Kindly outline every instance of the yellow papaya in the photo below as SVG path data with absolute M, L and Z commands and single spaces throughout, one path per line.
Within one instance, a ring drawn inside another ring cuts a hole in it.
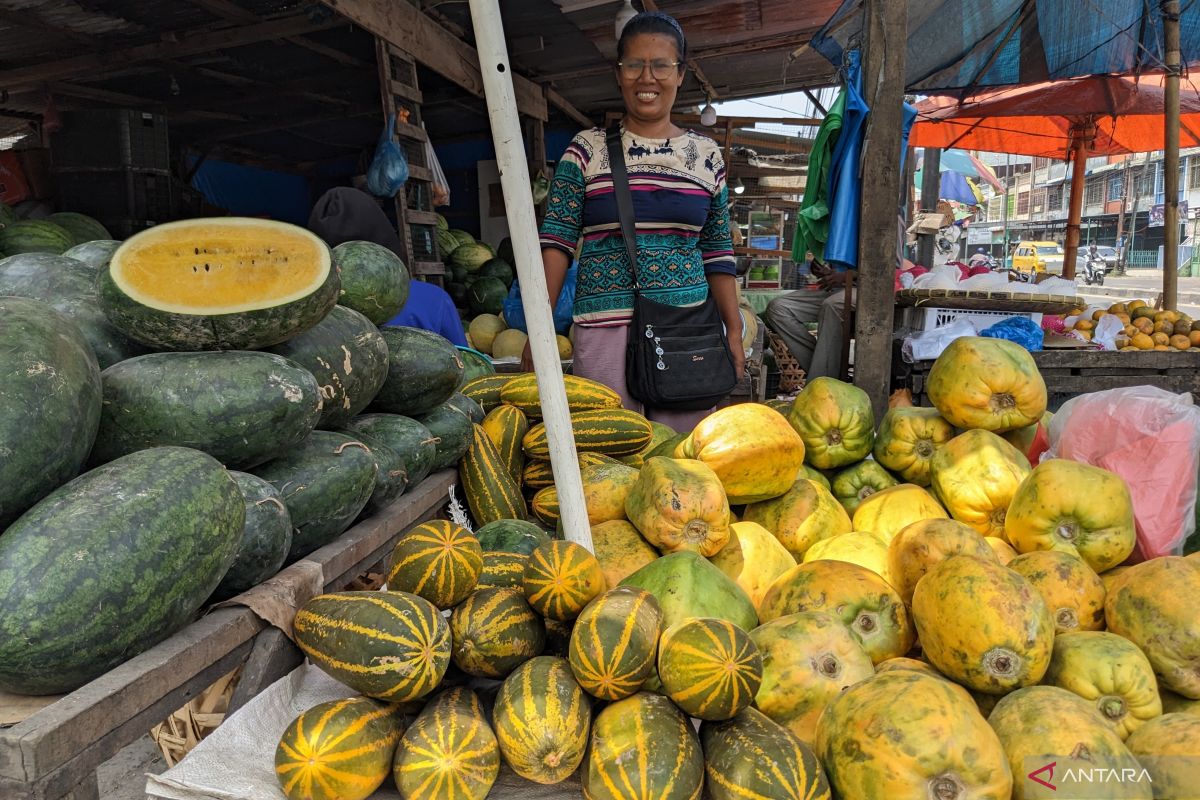
M 626 520 L 620 519 L 593 525 L 591 531 L 594 554 L 601 565 L 609 589 L 615 588 L 626 577 L 659 557 L 659 552 L 645 540 L 633 525 Z
M 787 492 L 780 497 L 746 506 L 742 520 L 756 522 L 772 533 L 796 560 L 802 559 L 807 549 L 819 540 L 852 530 L 851 520 L 842 506 L 826 488 L 811 480 L 802 478 L 797 480 Z
M 717 475 L 708 465 L 696 460 L 654 457 L 647 460 L 630 490 L 625 503 L 626 516 L 638 529 L 647 541 L 665 553 L 689 550 L 706 557 L 717 553 L 728 541 L 730 511 L 725 492 Z
M 914 522 L 929 519 L 944 519 L 948 516 L 945 510 L 926 490 L 913 484 L 900 484 L 871 495 L 863 501 L 853 515 L 852 524 L 854 530 L 865 530 L 879 534 L 889 542 L 903 529 Z
M 700 421 L 690 434 L 676 448 L 674 457 L 700 460 L 713 469 L 724 488 L 730 504 L 741 505 L 777 497 L 787 492 L 804 460 L 805 446 L 800 436 L 782 415 L 764 405 L 744 402 L 719 409 Z
M 874 457 L 877 462 L 907 482 L 922 486 L 930 485 L 930 465 L 934 452 L 954 436 L 954 427 L 943 418 L 936 409 L 916 407 L 896 407 L 888 410 L 880 424 L 874 446 Z
M 1149 721 L 1129 735 L 1126 744 L 1137 763 L 1147 771 L 1152 784 L 1154 797 L 1183 799 L 1196 796 L 1200 778 L 1197 756 L 1200 751 L 1200 717 L 1184 713 L 1169 713 Z
M 1018 554 L 1006 540 L 996 537 L 984 537 L 984 541 L 988 544 L 1002 565 L 1008 565 Z
M 757 523 L 746 521 L 731 523 L 729 539 L 723 548 L 708 559 L 743 589 L 757 609 L 766 591 L 774 580 L 796 564 L 795 560 L 783 545 L 767 530 Z
M 889 570 L 894 579 L 892 583 L 906 603 L 911 605 L 913 592 L 919 580 L 934 566 L 952 556 L 965 553 L 987 559 L 997 560 L 993 550 L 979 533 L 965 524 L 949 519 L 919 520 L 905 527 L 891 541 L 888 547 Z
M 985 430 L 969 430 L 951 440 L 938 449 L 932 460 L 932 486 L 953 518 L 971 526 L 984 535 L 1004 538 L 1006 513 L 1018 487 L 1031 471 L 1028 460 L 1021 452 L 995 434 Z
M 1073 631 L 1097 631 L 1103 629 L 1105 590 L 1102 580 L 1081 558 L 1073 553 L 1056 551 L 1036 551 L 1023 554 L 1012 560 L 1007 566 L 1027 579 L 1038 591 L 1046 601 L 1054 618 L 1057 634 Z
M 788 420 L 804 442 L 806 462 L 819 469 L 831 469 L 846 466 L 862 460 L 871 452 L 874 441 L 874 414 L 868 395 L 860 388 L 829 377 L 819 377 L 807 383 L 797 397 L 788 416 Z
M 836 560 L 859 565 L 878 575 L 895 588 L 888 561 L 888 543 L 883 537 L 876 533 L 864 531 L 854 531 L 818 541 L 807 550 L 803 559 L 804 563 L 820 560 Z
M 1060 550 L 1079 556 L 1094 571 L 1103 572 L 1123 562 L 1133 551 L 1136 541 L 1132 501 L 1127 484 L 1120 476 L 1101 468 L 1065 459 L 1050 459 L 1039 464 L 1017 488 L 1006 514 L 1004 528 L 1007 540 L 1021 553 L 1037 550 Z
M 1002 339 L 982 337 L 962 337 L 953 341 L 936 359 L 928 375 L 926 390 L 930 401 L 947 421 L 961 429 L 980 429 L 1000 433 L 1028 426 L 1040 420 L 1047 407 L 1047 387 L 1029 352 L 1018 344 Z
M 1145 722 L 1158 716 L 1164 711 L 1150 662 L 1136 645 L 1120 636 L 1105 631 L 1076 631 L 1056 635 L 1049 668 L 1043 678 L 1043 684 L 1061 687 L 1092 703 L 1103 719 L 1123 740 Z

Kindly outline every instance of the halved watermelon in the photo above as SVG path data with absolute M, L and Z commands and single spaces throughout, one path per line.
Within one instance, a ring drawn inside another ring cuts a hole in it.
M 113 324 L 130 337 L 160 350 L 255 349 L 277 344 L 317 325 L 336 304 L 341 285 L 327 246 L 320 238 L 300 227 L 267 220 L 231 217 L 187 220 L 155 226 L 125 241 L 113 256 L 108 268 L 100 271 L 98 284 L 101 306 Z

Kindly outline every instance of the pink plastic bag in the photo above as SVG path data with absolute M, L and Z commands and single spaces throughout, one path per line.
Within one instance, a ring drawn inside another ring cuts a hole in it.
M 1050 448 L 1042 458 L 1067 458 L 1115 472 L 1126 481 L 1132 497 L 1138 543 L 1131 561 L 1139 561 L 1165 555 L 1180 555 L 1184 542 L 1195 529 L 1196 478 L 1200 451 L 1200 411 L 1187 393 L 1178 395 L 1156 387 L 1140 386 L 1086 394 L 1067 401 L 1049 423 Z

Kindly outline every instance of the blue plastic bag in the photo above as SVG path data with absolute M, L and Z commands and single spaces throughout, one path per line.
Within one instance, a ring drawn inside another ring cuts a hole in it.
M 375 196 L 387 198 L 394 197 L 406 183 L 409 173 L 409 167 L 405 154 L 395 138 L 395 115 L 390 115 L 385 128 L 378 142 L 375 154 L 367 173 L 367 188 Z
M 572 263 L 566 275 L 553 316 L 556 332 L 565 336 L 572 323 L 574 298 L 577 279 L 577 263 Z M 527 332 L 527 328 L 518 281 L 514 282 L 507 297 L 503 303 L 503 312 L 505 321 L 508 327 Z
M 997 323 L 981 331 L 979 335 L 985 337 L 1003 339 L 1015 342 L 1031 352 L 1041 351 L 1043 347 L 1043 340 L 1044 334 L 1040 325 L 1025 317 L 1013 317 Z

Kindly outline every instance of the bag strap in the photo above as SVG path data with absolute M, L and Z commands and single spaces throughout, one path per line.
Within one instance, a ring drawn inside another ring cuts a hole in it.
M 622 145 L 620 124 L 615 122 L 606 129 L 606 140 L 619 222 L 629 258 L 631 266 L 635 299 L 640 294 L 640 283 L 637 272 L 636 239 L 632 199 Z

